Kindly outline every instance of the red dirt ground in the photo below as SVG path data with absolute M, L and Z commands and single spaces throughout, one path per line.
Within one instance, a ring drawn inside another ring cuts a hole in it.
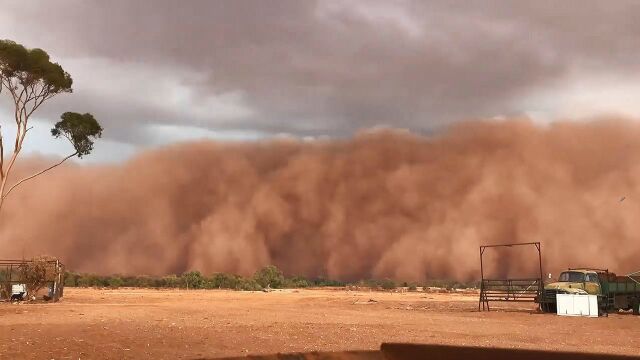
M 628 354 L 640 355 L 640 317 L 624 314 L 615 314 L 605 318 L 571 318 L 535 313 L 533 305 L 490 312 L 477 312 L 477 294 L 462 294 L 358 292 L 339 290 L 289 290 L 266 293 L 207 290 L 157 290 L 137 289 L 103 290 L 66 288 L 64 299 L 54 304 L 0 304 L 0 359 L 128 359 L 141 358 L 178 359 L 292 352 L 379 349 L 381 342 L 409 342 Z

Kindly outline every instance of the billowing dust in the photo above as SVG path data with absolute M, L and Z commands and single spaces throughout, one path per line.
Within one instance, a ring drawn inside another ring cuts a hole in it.
M 249 274 L 264 265 L 274 264 L 289 274 L 347 279 L 391 277 L 402 281 L 435 278 L 473 279 L 479 277 L 479 244 L 542 241 L 544 272 L 555 272 L 568 266 L 602 266 L 621 273 L 638 269 L 640 254 L 640 125 L 631 121 L 608 119 L 580 123 L 560 122 L 543 127 L 518 119 L 499 122 L 475 121 L 456 126 L 437 136 L 423 136 L 395 130 L 365 131 L 348 140 L 316 141 L 280 140 L 237 144 L 206 141 L 181 144 L 147 152 L 123 164 L 104 166 L 65 166 L 37 179 L 12 193 L 0 218 L 0 247 L 3 258 L 50 254 L 60 257 L 71 270 L 103 273 L 168 274 L 195 268 L 205 273 L 226 272 Z M 537 253 L 535 249 L 515 250 L 497 266 L 489 255 L 487 273 L 528 273 L 537 271 Z M 45 159 L 23 159 L 15 179 L 45 164 Z

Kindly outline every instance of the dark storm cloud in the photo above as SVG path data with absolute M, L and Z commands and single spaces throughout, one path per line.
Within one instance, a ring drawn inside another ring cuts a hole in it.
M 101 1 L 23 2 L 8 0 L 0 1 L 5 12 L 0 30 L 10 28 L 18 41 L 48 49 L 58 59 L 85 59 L 74 74 L 80 91 L 49 106 L 50 116 L 71 105 L 82 104 L 108 121 L 109 134 L 127 142 L 143 141 L 145 124 L 181 124 L 217 130 L 256 130 L 267 134 L 282 132 L 301 135 L 345 135 L 362 128 L 381 124 L 427 131 L 464 118 L 520 113 L 527 110 L 513 105 L 518 98 L 559 78 L 576 68 L 621 72 L 637 70 L 640 3 L 629 1 L 544 1 L 540 2 L 482 1 L 447 2 L 403 1 L 367 2 L 305 1 Z M 217 113 L 207 98 L 238 94 L 234 101 L 243 111 Z M 161 102 L 182 96 L 169 91 L 176 86 L 189 90 L 188 101 Z M 93 73 L 92 60 L 98 65 L 119 70 Z M 90 90 L 83 90 L 81 83 L 94 82 Z M 106 94 L 100 86 L 111 88 Z

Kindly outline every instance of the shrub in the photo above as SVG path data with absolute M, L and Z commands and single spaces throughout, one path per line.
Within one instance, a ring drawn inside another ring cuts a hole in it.
M 476 281 L 460 282 L 452 280 L 430 280 L 425 283 L 426 286 L 442 288 L 449 289 L 449 290 L 456 289 L 460 289 L 475 288 L 479 287 L 479 282 Z
M 65 286 L 92 287 L 135 287 L 174 288 L 187 287 L 191 289 L 231 289 L 256 291 L 268 286 L 272 288 L 338 287 L 342 287 L 348 284 L 360 287 L 367 287 L 379 290 L 390 290 L 396 288 L 396 283 L 390 279 L 372 279 L 349 283 L 321 278 L 308 279 L 300 276 L 285 278 L 282 272 L 274 266 L 268 266 L 259 270 L 251 277 L 246 278 L 235 274 L 219 273 L 206 277 L 197 271 L 186 272 L 180 276 L 168 275 L 163 277 L 145 276 L 101 276 L 93 274 L 83 274 L 71 272 L 65 273 Z M 424 283 L 425 290 L 429 286 L 451 289 L 468 288 L 480 285 L 477 281 L 463 282 L 448 280 L 429 280 Z M 402 285 L 412 291 L 417 291 L 417 283 L 403 282 Z M 0 271 L 0 286 L 2 282 L 2 276 L 7 277 Z
M 137 284 L 136 286 L 139 287 L 152 287 L 154 283 L 154 278 L 144 275 L 144 276 L 133 277 L 133 282 Z
M 199 271 L 190 271 L 192 272 L 183 273 L 182 278 L 188 290 L 189 289 L 202 289 L 205 282 L 205 280 Z
M 120 277 L 112 277 L 107 280 L 109 287 L 114 288 L 118 288 L 122 286 L 123 286 L 124 282 L 123 281 Z
M 283 286 L 285 279 L 282 272 L 276 267 L 271 265 L 261 269 L 255 273 L 253 278 L 258 284 L 264 288 L 270 287 L 271 288 L 280 288 Z
M 239 281 L 236 289 L 238 290 L 251 291 L 258 291 L 263 289 L 264 288 L 253 279 L 250 279 L 244 278 Z
M 223 273 L 217 273 L 212 276 L 209 287 L 212 288 L 235 289 L 238 287 L 239 277 L 235 275 Z
M 379 289 L 388 290 L 395 289 L 396 285 L 394 281 L 389 279 L 378 280 L 374 279 L 368 279 L 370 280 L 360 281 L 357 286 L 368 287 L 372 289 L 381 290 Z
M 310 286 L 310 281 L 302 277 L 294 277 L 289 279 L 285 279 L 283 286 L 285 288 L 305 288 Z
M 321 278 L 316 278 L 310 281 L 310 285 L 312 286 L 319 287 L 339 287 L 344 286 L 347 284 L 345 282 L 334 280 L 327 279 L 320 277 Z
M 26 284 L 28 294 L 32 295 L 47 285 L 47 281 L 51 281 L 55 278 L 56 270 L 55 265 L 48 262 L 56 259 L 44 256 L 34 258 L 30 261 L 23 264 L 18 267 L 18 270 L 21 281 Z
M 159 279 L 156 283 L 157 287 L 178 288 L 182 286 L 183 282 L 181 278 L 174 274 L 166 276 L 165 276 Z
M 82 287 L 104 287 L 108 285 L 105 280 L 105 279 L 96 275 L 90 274 L 83 274 L 78 276 L 77 282 L 77 286 Z
M 68 286 L 73 287 L 78 286 L 78 280 L 80 276 L 79 274 L 66 271 L 64 277 L 64 286 Z
M 380 282 L 380 287 L 385 290 L 389 290 L 397 288 L 396 287 L 396 285 L 394 281 L 389 279 L 385 279 L 381 281 Z

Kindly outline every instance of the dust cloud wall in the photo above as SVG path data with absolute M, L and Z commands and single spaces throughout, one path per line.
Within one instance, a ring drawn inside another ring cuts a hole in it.
M 405 281 L 439 278 L 474 279 L 479 277 L 479 244 L 542 241 L 545 272 L 556 272 L 569 266 L 602 266 L 621 273 L 640 269 L 640 125 L 630 120 L 602 119 L 581 123 L 559 122 L 541 128 L 524 119 L 497 122 L 475 121 L 464 123 L 436 136 L 422 136 L 399 130 L 364 131 L 345 141 L 312 141 L 284 140 L 236 144 L 209 142 L 186 143 L 146 152 L 123 164 L 104 166 L 63 166 L 13 192 L 0 216 L 0 254 L 6 258 L 48 254 L 60 257 L 73 271 L 159 275 L 196 269 L 205 273 L 224 272 L 248 274 L 265 265 L 274 264 L 290 275 L 321 276 L 346 280 L 387 277 Z M 488 274 L 525 274 L 537 271 L 537 253 L 533 249 L 488 256 L 486 264 Z M 14 174 L 16 178 L 44 165 L 47 159 L 24 158 Z

